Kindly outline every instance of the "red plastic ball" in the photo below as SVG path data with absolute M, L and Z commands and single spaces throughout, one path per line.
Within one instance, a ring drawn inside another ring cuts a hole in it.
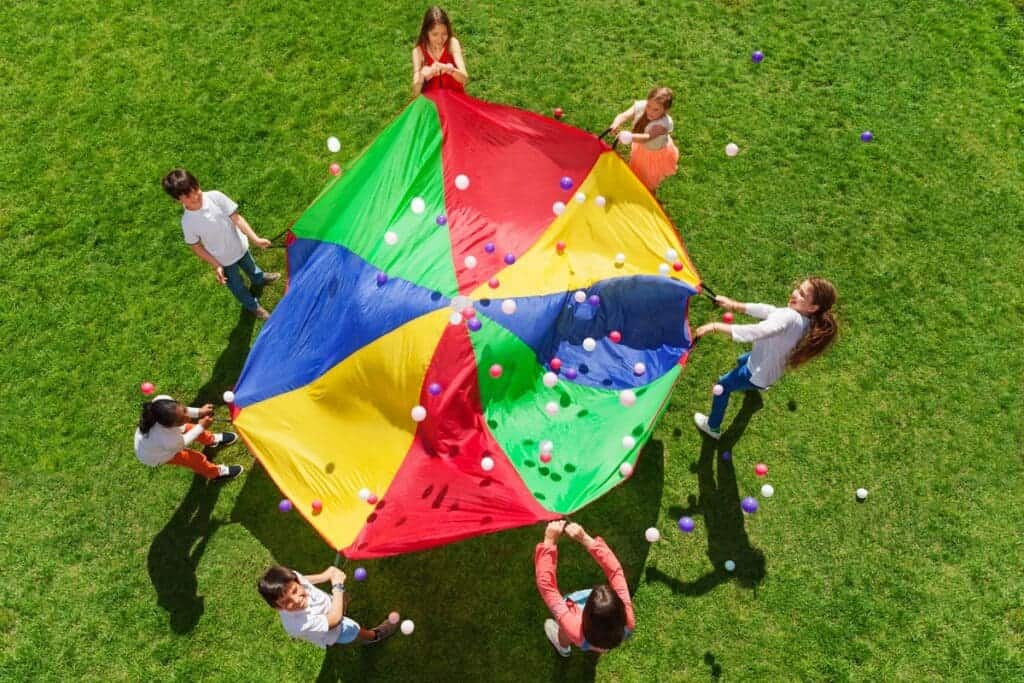
M 331 175 L 338 176 L 341 172 L 341 166 L 336 163 L 332 163 L 329 168 Z
M 323 506 L 322 502 L 319 500 L 312 500 L 311 507 L 314 513 L 318 513 L 322 510 Z
M 549 365 L 552 371 L 558 372 L 562 366 L 562 361 L 558 358 L 554 358 L 550 361 Z
M 145 395 L 150 395 L 155 391 L 155 387 L 153 383 L 147 381 L 140 384 L 140 391 Z
M 491 278 L 488 282 L 489 287 L 493 289 L 495 289 L 499 287 L 500 283 L 499 279 L 497 278 Z
M 553 457 L 549 454 L 545 453 L 541 453 L 539 456 L 540 461 L 543 463 L 549 463 Z
M 376 495 L 372 494 L 367 498 L 366 502 L 369 504 L 374 505 L 378 502 L 378 498 Z
M 560 119 L 564 116 L 564 112 L 562 108 L 560 107 L 556 107 L 553 111 L 554 116 L 558 119 Z
M 566 243 L 562 241 L 559 241 L 556 245 L 556 251 L 559 253 L 565 252 L 564 251 L 566 247 Z
M 672 268 L 677 272 L 682 270 L 684 266 L 682 262 L 678 261 L 677 261 L 672 264 Z
M 502 366 L 498 364 L 493 364 L 488 371 L 493 378 L 497 378 L 501 376 L 503 372 Z
M 468 320 L 476 316 L 476 311 L 472 306 L 468 306 L 462 309 L 461 314 L 464 319 Z
M 758 477 L 763 477 L 767 475 L 768 471 L 768 465 L 760 463 L 755 466 L 755 472 Z
M 725 312 L 722 316 L 723 322 L 730 324 L 734 322 L 734 316 L 732 312 Z
M 617 330 L 613 330 L 608 335 L 611 341 L 615 343 L 619 343 L 621 341 L 622 337 L 621 333 Z

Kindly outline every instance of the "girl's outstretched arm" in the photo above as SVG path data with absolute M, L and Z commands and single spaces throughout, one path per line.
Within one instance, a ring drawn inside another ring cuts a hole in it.
M 622 112 L 615 117 L 610 127 L 613 133 L 618 133 L 623 124 L 634 116 L 634 108 L 632 105 L 630 108 Z

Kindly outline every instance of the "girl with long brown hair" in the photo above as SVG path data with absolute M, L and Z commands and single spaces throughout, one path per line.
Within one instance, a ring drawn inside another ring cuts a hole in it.
M 611 125 L 612 132 L 619 136 L 621 143 L 631 146 L 629 166 L 641 181 L 653 193 L 664 179 L 676 173 L 679 153 L 671 138 L 674 124 L 668 113 L 673 101 L 673 91 L 666 87 L 654 87 L 649 92 L 646 100 L 638 100 L 628 109 L 616 116 Z M 628 121 L 632 121 L 631 130 L 620 132 L 620 128 Z
M 762 319 L 757 324 L 739 325 L 716 322 L 703 325 L 694 332 L 696 339 L 711 333 L 729 334 L 735 342 L 753 343 L 753 350 L 740 356 L 735 367 L 717 380 L 710 415 L 695 412 L 694 421 L 698 429 L 715 440 L 721 437 L 720 429 L 731 393 L 735 391 L 764 390 L 781 378 L 787 368 L 795 368 L 824 352 L 836 337 L 838 327 L 832 311 L 837 295 L 834 285 L 826 279 L 814 277 L 803 280 L 791 293 L 787 306 L 779 308 L 765 304 L 741 303 L 724 296 L 716 296 L 715 301 L 722 308 Z
M 413 78 L 412 89 L 414 96 L 433 90 L 442 89 L 464 92 L 464 85 L 469 78 L 459 40 L 454 36 L 451 23 L 446 13 L 438 7 L 434 6 L 428 9 L 424 17 L 416 45 L 412 51 Z

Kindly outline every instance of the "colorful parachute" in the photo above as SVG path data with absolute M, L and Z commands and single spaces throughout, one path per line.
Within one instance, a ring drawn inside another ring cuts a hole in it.
M 619 157 L 595 136 L 538 115 L 443 91 L 415 99 L 343 175 L 333 180 L 292 228 L 288 246 L 289 288 L 253 347 L 235 391 L 234 424 L 284 494 L 330 544 L 351 558 L 387 556 L 563 516 L 594 500 L 627 477 L 664 406 L 692 344 L 686 316 L 689 298 L 699 291 L 698 276 L 668 218 Z M 417 405 L 426 410 L 419 423 L 411 416 Z

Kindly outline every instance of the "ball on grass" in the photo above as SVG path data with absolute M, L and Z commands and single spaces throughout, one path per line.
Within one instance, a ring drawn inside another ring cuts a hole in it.
M 757 63 L 761 63 L 764 58 L 764 53 L 759 50 L 755 50 L 751 55 L 752 62 Z
M 724 563 L 724 567 L 727 572 L 732 572 L 735 570 L 736 566 L 735 562 L 731 560 L 726 560 Z
M 327 138 L 326 143 L 328 150 L 332 153 L 336 153 L 340 151 L 341 146 L 340 141 L 337 137 L 332 136 Z
M 758 477 L 763 477 L 767 475 L 768 471 L 768 466 L 763 463 L 759 463 L 755 465 L 755 472 Z
M 365 568 L 361 567 L 357 567 L 354 571 L 353 575 L 356 581 L 365 581 L 367 577 L 367 572 Z
M 733 323 L 734 319 L 734 314 L 731 312 L 725 312 L 722 316 L 722 321 L 728 324 Z
M 860 134 L 861 141 L 867 143 L 873 141 L 873 133 L 870 131 L 865 131 Z
M 695 527 L 695 523 L 693 519 L 689 517 L 685 516 L 680 518 L 678 522 L 678 526 L 681 531 L 685 533 L 691 533 Z
M 410 635 L 414 632 L 415 626 L 412 620 L 407 619 L 401 622 L 400 631 L 405 635 Z
M 553 110 L 553 114 L 556 119 L 560 119 L 563 118 L 564 114 L 564 110 L 560 107 L 555 107 Z
M 141 383 L 140 390 L 144 395 L 148 395 L 152 394 L 155 390 L 155 386 L 152 382 L 146 381 Z
M 341 171 L 341 166 L 336 163 L 332 163 L 329 167 L 329 171 L 331 175 L 336 176 L 340 175 Z
M 725 152 L 728 157 L 734 157 L 738 155 L 739 151 L 739 147 L 734 143 L 730 142 L 725 147 Z
M 759 504 L 755 498 L 748 496 L 742 499 L 741 503 L 741 507 L 744 512 L 748 514 L 752 514 L 756 512 Z
M 646 529 L 644 534 L 646 540 L 650 543 L 654 543 L 661 539 L 660 533 L 658 529 L 654 527 L 649 527 L 651 528 Z
M 858 488 L 855 493 L 858 500 L 862 501 L 866 499 L 868 495 L 868 490 L 865 488 Z
M 774 494 L 774 487 L 770 484 L 764 484 L 761 488 L 761 493 L 763 497 L 768 498 L 772 497 Z
M 285 513 L 290 512 L 293 508 L 292 502 L 288 499 L 283 499 L 278 503 L 278 508 L 280 512 Z

